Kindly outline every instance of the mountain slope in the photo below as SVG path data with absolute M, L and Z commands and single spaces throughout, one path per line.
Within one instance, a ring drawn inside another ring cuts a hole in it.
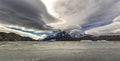
M 8 33 L 0 32 L 0 41 L 36 41 L 34 39 L 27 37 L 23 37 L 19 35 L 12 33 Z

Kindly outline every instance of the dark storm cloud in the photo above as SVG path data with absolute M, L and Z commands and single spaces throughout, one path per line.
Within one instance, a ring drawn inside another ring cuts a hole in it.
M 45 23 L 55 22 L 57 21 L 56 18 L 53 17 L 49 15 L 45 6 L 41 1 L 37 0 L 0 0 L 0 24 L 7 24 L 20 26 L 28 28 L 43 29 L 44 29 L 43 25 L 45 25 Z

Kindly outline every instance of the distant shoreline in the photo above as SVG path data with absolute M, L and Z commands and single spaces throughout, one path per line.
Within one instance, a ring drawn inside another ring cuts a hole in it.
M 86 36 L 78 38 L 71 38 L 67 37 L 69 38 L 61 37 L 55 37 L 47 38 L 43 40 L 40 41 L 48 41 L 52 39 L 56 39 L 56 41 L 75 41 L 86 40 L 90 40 L 94 41 L 101 40 L 114 41 L 120 41 L 120 35 L 110 35 L 108 36 L 100 36 L 94 37 L 90 36 Z M 40 40 L 35 40 L 31 38 L 27 37 L 23 37 L 19 35 L 12 33 L 8 33 L 0 32 L 0 41 L 38 41 Z

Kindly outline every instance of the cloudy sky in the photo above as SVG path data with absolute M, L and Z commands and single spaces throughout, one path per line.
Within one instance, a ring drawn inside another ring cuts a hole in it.
M 61 28 L 66 28 L 73 25 L 73 26 L 75 25 L 80 26 L 80 31 L 81 29 L 85 32 L 89 34 L 105 34 L 109 33 L 113 34 L 113 33 L 117 34 L 120 33 L 120 17 L 119 19 L 120 13 L 120 0 L 0 0 L 0 25 L 3 26 L 12 26 L 23 27 L 27 29 L 33 29 L 42 30 L 46 29 L 45 25 L 49 25 L 53 27 L 54 28 L 63 29 Z
M 39 0 L 0 0 L 0 23 L 2 24 L 13 25 L 20 26 L 28 28 L 43 29 L 44 29 L 43 25 L 45 25 L 47 23 L 56 22 L 60 20 L 58 20 L 49 14 L 48 15 L 47 10 L 44 4 Z
M 52 2 L 52 8 L 50 4 L 50 2 L 48 5 L 46 1 L 49 1 L 47 0 L 42 1 L 44 2 L 46 6 L 49 5 L 48 8 L 48 12 L 49 10 L 52 15 L 56 14 L 56 17 L 66 22 L 64 24 L 63 26 L 61 25 L 62 27 L 66 26 L 68 27 L 70 24 L 70 26 L 73 25 L 77 25 L 81 26 L 84 31 L 88 34 L 95 34 L 93 35 L 98 34 L 99 35 L 103 34 L 107 34 L 107 33 L 111 34 L 115 33 L 116 34 L 120 33 L 120 0 L 48 0 Z M 53 12 L 54 10 L 54 14 Z

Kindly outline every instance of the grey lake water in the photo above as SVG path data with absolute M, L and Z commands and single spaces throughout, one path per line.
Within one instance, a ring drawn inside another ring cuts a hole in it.
M 119 41 L 111 42 L 88 42 L 72 41 L 67 41 L 51 42 L 44 42 L 28 41 L 18 41 L 14 42 L 6 41 L 4 42 L 0 42 L 0 61 L 120 61 L 120 43 Z

